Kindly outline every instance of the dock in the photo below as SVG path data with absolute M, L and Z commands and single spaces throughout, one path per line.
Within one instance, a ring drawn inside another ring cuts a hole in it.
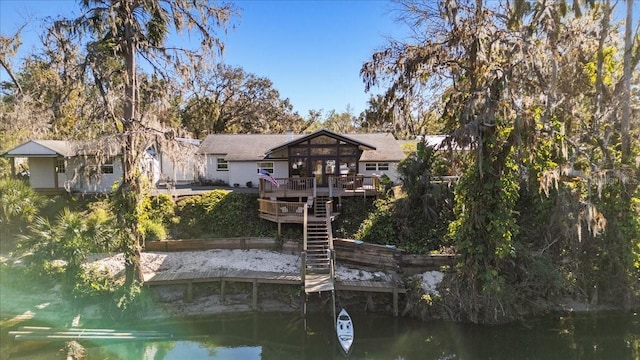
M 220 297 L 224 301 L 226 294 L 226 284 L 230 282 L 242 282 L 252 284 L 252 308 L 258 311 L 258 288 L 260 284 L 274 284 L 300 286 L 306 293 L 337 290 L 338 291 L 354 291 L 368 293 L 387 293 L 393 295 L 393 310 L 394 316 L 398 316 L 398 294 L 406 294 L 406 289 L 401 282 L 396 279 L 392 281 L 348 280 L 337 279 L 333 282 L 328 278 L 329 274 L 311 275 L 306 275 L 304 282 L 301 274 L 257 271 L 248 270 L 218 269 L 198 272 L 165 272 L 156 274 L 145 280 L 145 286 L 151 287 L 155 286 L 178 285 L 185 285 L 185 291 L 184 300 L 189 302 L 193 301 L 193 284 L 220 282 Z

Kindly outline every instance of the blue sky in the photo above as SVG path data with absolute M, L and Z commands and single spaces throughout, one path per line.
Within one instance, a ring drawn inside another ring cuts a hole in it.
M 243 0 L 233 2 L 241 11 L 241 15 L 233 21 L 236 29 L 230 29 L 224 37 L 225 51 L 221 60 L 228 64 L 242 67 L 248 72 L 271 79 L 283 98 L 289 98 L 296 111 L 305 117 L 310 109 L 343 112 L 349 106 L 355 116 L 365 109 L 369 95 L 364 92 L 364 84 L 359 74 L 362 64 L 371 58 L 374 51 L 383 47 L 388 36 L 399 37 L 406 29 L 394 21 L 394 5 L 391 1 L 369 0 L 339 1 L 335 0 L 315 1 L 274 1 Z M 77 1 L 69 0 L 0 0 L 0 32 L 4 35 L 13 34 L 22 24 L 29 23 L 22 34 L 25 52 L 32 48 L 41 30 L 38 20 L 47 17 L 72 17 L 80 14 Z M 6 79 L 6 73 L 0 72 L 2 79 Z

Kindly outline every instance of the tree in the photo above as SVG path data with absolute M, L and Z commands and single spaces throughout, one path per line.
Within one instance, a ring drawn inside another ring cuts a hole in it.
M 299 131 L 304 125 L 302 118 L 294 111 L 288 99 L 281 99 L 279 93 L 269 79 L 245 72 L 242 68 L 219 64 L 209 72 L 197 72 L 191 80 L 191 86 L 194 90 L 188 99 L 182 114 L 183 125 L 198 138 L 202 138 L 209 133 L 282 133 L 288 130 Z
M 363 111 L 358 118 L 358 127 L 371 131 L 393 132 L 396 138 L 403 139 L 415 139 L 418 135 L 440 134 L 442 130 L 442 124 L 437 121 L 437 112 L 431 108 L 433 104 L 427 95 L 424 89 L 417 93 L 413 93 L 410 98 L 403 98 L 400 100 L 388 99 L 381 95 L 371 96 L 368 102 L 368 108 Z
M 605 176 L 616 176 L 618 138 L 607 120 L 616 120 L 615 79 L 618 75 L 615 57 L 617 47 L 608 24 L 609 4 L 589 10 L 589 16 L 579 16 L 579 5 L 574 16 L 565 2 L 544 3 L 529 1 L 496 4 L 477 0 L 452 0 L 433 4 L 422 1 L 402 1 L 404 19 L 415 29 L 415 43 L 391 41 L 387 48 L 374 54 L 361 70 L 366 89 L 386 81 L 391 83 L 383 98 L 390 104 L 409 98 L 421 88 L 428 88 L 445 130 L 456 144 L 469 149 L 473 165 L 466 170 L 456 188 L 456 220 L 450 225 L 450 236 L 461 255 L 456 302 L 461 305 L 453 316 L 473 321 L 496 322 L 508 320 L 517 314 L 519 306 L 525 303 L 526 292 L 520 283 L 522 268 L 515 265 L 526 254 L 518 251 L 531 246 L 544 248 L 545 243 L 517 244 L 521 237 L 516 208 L 524 178 L 543 179 L 542 189 L 551 183 L 543 180 L 557 179 L 555 183 L 577 181 L 584 185 L 585 192 L 578 196 L 574 191 L 574 206 L 565 215 L 574 228 L 572 244 L 580 243 L 583 228 L 595 239 L 603 234 L 606 223 L 603 213 L 605 207 L 598 208 L 596 184 L 602 185 Z M 619 242 L 620 247 L 629 250 L 629 239 Z M 599 251 L 594 247 L 587 249 L 595 255 Z M 580 168 L 584 177 L 575 176 Z M 620 261 L 616 254 L 610 261 Z M 581 264 L 576 254 L 575 264 Z
M 125 256 L 126 270 L 125 286 L 131 286 L 135 280 L 141 280 L 140 259 L 140 232 L 138 226 L 139 204 L 143 190 L 138 165 L 142 151 L 148 143 L 148 137 L 166 133 L 161 129 L 157 129 L 141 116 L 138 69 L 138 60 L 144 60 L 152 70 L 162 78 L 170 78 L 169 68 L 176 76 L 186 76 L 204 66 L 222 50 L 222 43 L 216 31 L 225 26 L 234 10 L 228 5 L 218 6 L 209 2 L 195 2 L 184 0 L 81 0 L 81 7 L 84 13 L 78 18 L 57 20 L 52 29 L 55 35 L 62 39 L 70 37 L 75 34 L 88 37 L 86 63 L 92 71 L 95 82 L 101 92 L 107 113 L 116 131 L 115 138 L 119 143 L 122 156 L 123 178 L 114 195 L 118 226 L 124 238 L 122 250 Z M 172 47 L 167 45 L 168 37 L 172 29 L 179 33 L 194 31 L 200 38 L 200 48 L 196 50 L 183 47 Z M 118 81 L 122 84 L 122 93 L 116 97 L 110 91 L 119 88 Z M 121 107 L 121 112 L 115 111 L 118 103 Z
M 309 112 L 309 117 L 307 124 L 306 131 L 311 132 L 324 128 L 339 133 L 354 133 L 361 130 L 358 126 L 358 119 L 352 114 L 352 109 L 348 106 L 346 110 L 339 114 L 336 110 L 332 110 L 326 113 L 323 119 L 323 111 L 321 110 Z

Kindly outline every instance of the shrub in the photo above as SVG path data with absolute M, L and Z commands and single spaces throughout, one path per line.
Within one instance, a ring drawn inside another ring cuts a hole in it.
M 170 232 L 175 238 L 202 238 L 225 237 L 261 236 L 273 235 L 276 230 L 274 224 L 259 220 L 257 209 L 258 194 L 242 194 L 225 190 L 214 190 L 203 195 L 195 196 L 179 201 L 176 206 L 176 223 L 171 225 Z
M 41 208 L 46 202 L 45 198 L 33 191 L 26 181 L 9 178 L 1 178 L 0 183 L 0 247 L 3 253 L 14 249 L 16 240 L 19 234 L 23 233 L 29 223 L 38 215 Z
M 145 241 L 150 241 L 165 240 L 167 237 L 167 233 L 165 227 L 161 224 L 151 220 L 147 219 L 143 220 L 139 223 L 140 231 Z

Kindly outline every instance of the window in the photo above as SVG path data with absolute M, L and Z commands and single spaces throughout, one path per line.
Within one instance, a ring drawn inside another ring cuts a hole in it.
M 104 174 L 113 174 L 114 172 L 114 167 L 113 160 L 107 160 L 101 167 L 101 173 Z
M 385 162 L 386 163 L 365 163 L 365 170 L 370 171 L 388 171 L 389 169 L 389 163 Z
M 228 171 L 228 163 L 225 159 L 221 158 L 217 158 L 217 171 Z
M 56 159 L 56 173 L 61 174 L 62 174 L 66 173 L 66 169 L 65 160 L 63 159 Z
M 263 169 L 273 175 L 274 173 L 274 162 L 258 162 L 257 165 L 258 170 Z

